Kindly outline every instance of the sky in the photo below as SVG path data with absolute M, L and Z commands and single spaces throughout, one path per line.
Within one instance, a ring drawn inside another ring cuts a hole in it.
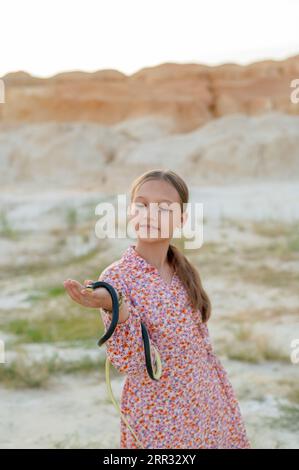
M 215 65 L 226 63 L 246 64 L 267 59 L 281 60 L 299 53 L 299 0 L 94 0 L 0 0 L 0 77 L 9 72 L 22 70 L 39 77 L 47 77 L 64 71 L 81 70 L 91 72 L 103 69 L 115 69 L 129 75 L 141 69 L 167 62 Z

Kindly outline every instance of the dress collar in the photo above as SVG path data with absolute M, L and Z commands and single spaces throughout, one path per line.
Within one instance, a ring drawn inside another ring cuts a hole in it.
M 158 269 L 153 265 L 143 258 L 135 249 L 136 245 L 132 244 L 128 246 L 123 255 L 123 259 L 129 261 L 133 264 L 142 269 L 148 271 L 154 271 L 158 272 Z M 176 269 L 175 271 L 174 275 L 175 273 L 176 275 Z
M 138 266 L 137 267 L 151 271 L 153 271 L 157 269 L 156 267 L 152 265 L 141 256 L 135 249 L 136 245 L 132 244 L 124 251 L 123 258 L 127 261 L 128 261 L 134 265 Z

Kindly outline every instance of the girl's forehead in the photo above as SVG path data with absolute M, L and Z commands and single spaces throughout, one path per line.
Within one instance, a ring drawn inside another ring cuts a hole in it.
M 178 193 L 176 189 L 168 183 L 164 181 L 149 181 L 144 183 L 135 191 L 133 199 L 142 198 L 148 202 L 161 202 L 163 201 L 171 203 L 172 202 L 180 202 L 180 198 Z
M 140 195 L 141 196 L 136 196 L 135 195 L 134 200 L 138 199 L 143 200 L 147 202 L 165 202 L 169 203 L 178 202 L 167 198 L 168 197 L 152 197 L 148 198 Z

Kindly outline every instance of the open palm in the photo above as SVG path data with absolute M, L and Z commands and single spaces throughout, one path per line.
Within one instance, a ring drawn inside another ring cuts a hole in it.
M 101 297 L 100 289 L 93 290 L 85 289 L 85 286 L 93 282 L 92 280 L 85 280 L 83 285 L 78 282 L 77 280 L 68 279 L 63 282 L 63 284 L 67 292 L 72 299 L 81 305 L 86 306 L 84 307 L 99 308 L 101 305 L 101 301 L 102 295 Z

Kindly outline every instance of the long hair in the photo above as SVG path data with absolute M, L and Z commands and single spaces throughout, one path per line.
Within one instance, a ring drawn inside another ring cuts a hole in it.
M 186 290 L 193 308 L 200 311 L 202 320 L 203 322 L 207 322 L 211 314 L 211 303 L 207 294 L 202 285 L 199 273 L 197 269 L 176 246 L 170 244 L 167 254 L 168 261 L 175 270 Z M 174 172 L 168 169 L 158 169 L 154 170 L 151 170 L 144 173 L 133 181 L 131 188 L 131 202 L 134 200 L 135 193 L 140 186 L 147 181 L 152 180 L 163 180 L 169 182 L 177 191 L 180 197 L 181 212 L 183 209 L 183 204 L 189 202 L 189 191 L 187 186 L 183 179 Z

